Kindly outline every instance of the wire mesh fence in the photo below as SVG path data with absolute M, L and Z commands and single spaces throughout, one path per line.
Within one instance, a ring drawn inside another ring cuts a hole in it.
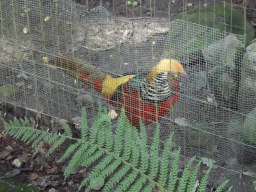
M 160 6 L 166 6 L 167 12 L 159 11 L 159 5 L 154 1 L 148 3 L 149 7 L 144 7 L 141 0 L 137 6 L 128 5 L 124 2 L 120 3 L 116 2 L 100 1 L 100 6 L 92 1 L 86 1 L 86 5 L 80 5 L 70 0 L 48 0 L 44 1 L 30 0 L 6 0 L 0 2 L 0 38 L 1 49 L 0 96 L 1 100 L 57 118 L 64 119 L 76 123 L 77 118 L 80 114 L 82 105 L 87 108 L 88 116 L 88 122 L 91 123 L 97 114 L 97 102 L 102 102 L 110 110 L 120 108 L 120 99 L 123 89 L 119 80 L 114 79 L 118 86 L 108 88 L 115 89 L 115 98 L 102 97 L 102 91 L 98 91 L 93 88 L 96 84 L 87 84 L 92 80 L 99 80 L 106 75 L 118 78 L 133 74 L 147 74 L 163 59 L 177 59 L 185 69 L 187 76 L 177 78 L 180 93 L 175 92 L 176 89 L 170 89 L 171 96 L 179 95 L 178 102 L 159 121 L 161 125 L 161 141 L 165 143 L 171 132 L 175 133 L 175 146 L 182 146 L 182 156 L 189 157 L 196 155 L 221 169 L 229 170 L 228 175 L 241 172 L 241 163 L 251 164 L 256 161 L 255 146 L 255 76 L 255 43 L 250 44 L 254 36 L 254 29 L 246 18 L 246 7 L 237 5 L 232 1 L 226 2 L 214 1 L 167 1 Z M 135 97 L 134 92 L 141 92 L 142 81 L 145 77 L 138 75 L 136 81 L 132 81 L 130 76 L 123 83 L 129 82 L 135 87 L 124 93 L 131 97 Z M 104 73 L 99 78 L 83 80 L 83 68 Z M 147 125 L 148 134 L 152 139 L 155 129 L 155 124 L 152 116 L 152 123 Z M 129 105 L 130 115 L 132 119 L 133 110 L 144 105 L 135 106 L 131 101 L 121 105 Z M 256 12 L 255 9 L 248 9 L 248 12 Z M 193 12 L 197 6 L 199 12 Z M 140 107 L 139 111 L 146 110 Z M 252 177 L 256 175 L 247 173 Z M 158 115 L 156 110 L 154 116 Z

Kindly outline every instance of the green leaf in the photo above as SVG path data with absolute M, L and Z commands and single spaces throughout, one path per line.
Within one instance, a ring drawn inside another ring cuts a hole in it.
M 211 168 L 209 168 L 202 179 L 199 185 L 198 192 L 205 192 L 206 188 L 207 182 L 208 177 L 211 170 Z
M 221 185 L 219 185 L 215 192 L 222 192 L 222 191 L 225 186 L 230 180 L 228 180 L 224 181 Z
M 177 182 L 177 178 L 179 165 L 179 160 L 180 152 L 181 148 L 179 148 L 172 162 L 171 169 L 170 168 L 170 173 L 168 183 L 168 190 L 170 191 L 174 191 L 176 182 Z
M 169 154 L 171 149 L 172 139 L 173 134 L 171 134 L 169 140 L 168 140 L 166 145 L 165 145 L 163 153 L 161 159 L 160 169 L 159 180 L 158 179 L 159 184 L 163 185 L 161 186 L 165 185 L 166 182 L 168 177 L 168 172 L 169 158 Z
M 90 188 L 95 190 L 99 190 L 104 184 L 105 180 L 103 177 L 99 176 L 100 177 L 97 177 L 91 180 L 90 183 Z

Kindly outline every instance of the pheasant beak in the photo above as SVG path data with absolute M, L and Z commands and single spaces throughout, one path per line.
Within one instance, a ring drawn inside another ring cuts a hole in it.
M 173 78 L 177 78 L 179 76 L 187 76 L 187 74 L 184 69 L 182 65 L 176 60 L 173 60 L 172 58 L 170 65 L 171 65 L 170 69 L 170 73 L 175 77 Z
M 179 74 L 175 74 L 174 77 L 177 78 L 179 76 L 187 77 L 188 75 L 186 72 L 186 71 L 181 72 L 183 73 L 179 72 L 177 73 Z

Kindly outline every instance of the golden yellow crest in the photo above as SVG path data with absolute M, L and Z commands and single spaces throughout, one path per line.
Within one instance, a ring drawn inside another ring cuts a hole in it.
M 175 78 L 176 77 L 177 77 L 179 73 L 182 74 L 185 72 L 182 66 L 177 60 L 171 59 L 162 59 L 155 67 L 154 66 L 148 76 L 149 81 L 150 81 L 157 75 L 163 72 L 172 72 Z

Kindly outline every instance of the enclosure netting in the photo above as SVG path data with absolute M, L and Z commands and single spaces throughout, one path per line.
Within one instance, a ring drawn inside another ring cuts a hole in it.
M 256 137 L 251 129 L 256 123 L 254 118 L 256 112 L 252 111 L 256 106 L 255 98 L 256 88 L 255 64 L 248 58 L 247 53 L 243 53 L 245 42 L 244 36 L 223 32 L 217 29 L 177 19 L 173 20 L 171 13 L 162 18 L 152 17 L 120 17 L 113 14 L 102 6 L 92 8 L 76 4 L 70 0 L 47 0 L 43 1 L 31 0 L 3 0 L 0 5 L 0 35 L 1 51 L 0 78 L 1 100 L 57 118 L 75 121 L 80 114 L 82 105 L 86 107 L 87 111 L 88 123 L 92 122 L 97 114 L 98 100 L 109 109 L 108 105 L 97 91 L 78 80 L 56 66 L 49 65 L 49 61 L 58 57 L 68 56 L 85 65 L 91 65 L 113 76 L 121 75 L 125 73 L 147 71 L 157 64 L 162 58 L 175 58 L 184 66 L 188 76 L 178 78 L 181 90 L 180 98 L 171 112 L 160 120 L 161 126 L 161 140 L 164 144 L 170 133 L 175 132 L 175 146 L 181 146 L 183 157 L 190 157 L 197 155 L 199 159 L 203 157 L 218 167 L 235 172 L 240 172 L 241 165 L 235 161 L 238 156 L 243 159 L 244 152 L 255 150 L 254 144 Z M 155 128 L 155 122 L 147 125 L 148 136 L 152 138 Z M 243 137 L 248 137 L 250 141 L 244 142 Z M 127 6 L 123 6 L 124 11 Z

